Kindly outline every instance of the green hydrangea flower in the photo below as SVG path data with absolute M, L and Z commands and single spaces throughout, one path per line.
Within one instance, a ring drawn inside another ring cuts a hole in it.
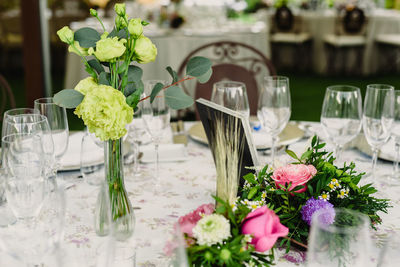
M 86 56 L 90 55 L 88 53 L 88 48 L 85 48 L 81 47 L 78 41 L 75 41 L 73 42 L 74 46 L 73 48 L 71 44 L 70 46 L 69 44 L 68 51 L 76 54 L 79 56 Z M 79 50 L 79 54 L 78 52 Z
M 84 95 L 86 95 L 88 91 L 90 91 L 94 88 L 98 87 L 99 86 L 96 82 L 93 77 L 88 77 L 84 79 L 83 79 L 76 85 L 74 89 L 78 91 Z
M 107 85 L 98 85 L 98 86 L 87 91 L 83 101 L 77 107 L 74 112 L 78 117 L 82 118 L 85 124 L 88 128 L 89 132 L 94 133 L 97 137 L 103 141 L 110 140 L 116 140 L 124 136 L 127 132 L 125 126 L 131 122 L 133 118 L 133 110 L 126 102 L 125 96 L 119 91 Z
M 133 60 L 135 60 L 139 63 L 145 64 L 154 61 L 157 55 L 157 49 L 150 39 L 142 35 L 136 41 L 136 43 L 134 51 Z
M 128 29 L 129 33 L 136 39 L 140 37 L 142 35 L 143 31 L 143 26 L 141 23 L 141 19 L 139 18 L 135 18 L 137 19 L 133 19 L 129 20 Z
M 64 27 L 57 31 L 57 34 L 62 42 L 69 44 L 72 44 L 74 41 L 74 33 L 68 26 L 64 26 Z
M 125 53 L 126 48 L 124 44 L 127 43 L 125 39 L 118 40 L 118 37 L 114 37 L 112 38 L 108 38 L 102 39 L 96 42 L 96 50 L 95 50 L 91 47 L 88 51 L 89 54 L 93 54 L 98 59 L 103 62 L 110 62 L 121 56 Z

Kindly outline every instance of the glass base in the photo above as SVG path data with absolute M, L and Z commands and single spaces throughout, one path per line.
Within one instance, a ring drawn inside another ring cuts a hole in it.
M 7 205 L 4 205 L 0 206 L 0 227 L 6 227 L 10 225 L 15 224 L 17 220 L 16 218 L 8 207 Z

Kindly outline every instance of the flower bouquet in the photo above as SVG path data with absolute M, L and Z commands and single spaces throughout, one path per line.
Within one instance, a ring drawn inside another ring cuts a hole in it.
M 125 4 L 117 4 L 113 7 L 116 13 L 115 24 L 111 32 L 107 32 L 95 9 L 90 9 L 90 14 L 98 20 L 102 29 L 101 33 L 92 28 L 85 27 L 73 32 L 67 25 L 57 32 L 61 40 L 69 45 L 68 50 L 80 56 L 90 76 L 80 81 L 74 89 L 66 89 L 61 91 L 54 96 L 54 103 L 67 108 L 75 108 L 74 113 L 83 120 L 89 131 L 105 142 L 105 166 L 113 218 L 116 228 L 114 232 L 121 239 L 129 237 L 133 232 L 134 221 L 132 208 L 124 186 L 121 146 L 121 138 L 127 133 L 126 126 L 132 121 L 134 112 L 137 108 L 138 103 L 147 99 L 152 102 L 160 91 L 164 90 L 165 103 L 174 110 L 188 107 L 193 104 L 193 99 L 185 93 L 177 84 L 187 80 L 196 79 L 200 82 L 206 82 L 212 74 L 211 61 L 203 57 L 194 57 L 189 60 L 186 69 L 186 76 L 179 79 L 176 72 L 170 67 L 166 68 L 172 78 L 171 84 L 165 85 L 157 83 L 152 90 L 151 94 L 143 97 L 144 86 L 142 80 L 143 70 L 132 62 L 145 64 L 156 60 L 157 49 L 150 39 L 143 35 L 143 27 L 149 24 L 139 18 L 131 19 L 127 18 Z
M 299 157 L 292 151 L 285 151 L 295 160 L 291 164 L 272 170 L 266 166 L 256 175 L 250 173 L 244 177 L 245 183 L 240 196 L 235 204 L 238 208 L 244 205 L 253 210 L 261 206 L 266 205 L 278 215 L 282 224 L 290 229 L 287 238 L 281 240 L 279 246 L 286 246 L 288 251 L 293 243 L 299 248 L 307 249 L 307 243 L 312 215 L 317 211 L 324 209 L 325 213 L 330 215 L 325 217 L 323 224 L 331 225 L 335 216 L 335 208 L 344 208 L 360 212 L 368 216 L 371 221 L 371 225 L 375 230 L 375 225 L 381 223 L 381 219 L 377 212 L 386 212 L 389 207 L 389 200 L 376 198 L 372 195 L 378 191 L 371 184 L 359 185 L 361 179 L 364 174 L 355 172 L 355 164 L 351 163 L 340 168 L 334 165 L 334 158 L 331 153 L 320 151 L 326 144 L 319 142 L 318 138 L 314 137 L 309 148 Z

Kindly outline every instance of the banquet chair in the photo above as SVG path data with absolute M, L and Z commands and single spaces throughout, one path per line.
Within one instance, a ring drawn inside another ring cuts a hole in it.
M 382 71 L 380 72 L 397 71 L 399 63 L 400 51 L 400 34 L 393 33 L 389 34 L 378 34 L 375 38 L 375 42 L 378 44 L 379 52 L 378 69 Z
M 17 51 L 21 50 L 23 41 L 22 33 L 21 28 L 21 19 L 20 14 L 9 15 L 2 12 L 0 14 L 0 48 L 1 68 L 8 68 L 13 67 L 12 55 Z
M 250 114 L 254 115 L 257 111 L 257 105 L 259 88 L 263 81 L 264 76 L 271 75 L 276 75 L 275 69 L 272 63 L 263 53 L 251 46 L 243 43 L 228 41 L 220 41 L 211 43 L 201 46 L 190 53 L 182 62 L 178 70 L 178 76 L 183 77 L 188 60 L 195 56 L 204 56 L 210 59 L 214 65 L 212 67 L 213 73 L 208 82 L 201 84 L 195 81 L 181 84 L 184 91 L 196 99 L 201 98 L 210 99 L 214 82 L 229 80 L 243 82 L 246 86 L 250 109 Z M 195 110 L 195 116 L 198 121 L 200 116 Z M 182 112 L 178 112 L 178 119 L 183 117 Z M 182 111 L 187 114 L 191 110 Z
M 271 25 L 272 25 L 270 39 L 272 51 L 272 61 L 278 69 L 282 64 L 282 52 L 286 52 L 283 50 L 290 47 L 294 48 L 292 61 L 294 61 L 294 66 L 298 69 L 307 69 L 311 64 L 311 51 L 312 38 L 309 32 L 305 31 L 302 18 L 301 16 L 295 16 L 287 6 L 282 6 L 276 10 L 275 14 L 272 18 Z
M 4 76 L 0 74 L 0 122 L 1 122 L 3 117 L 3 113 L 8 109 L 17 107 L 16 106 L 15 99 L 12 91 L 8 83 L 4 77 Z
M 332 34 L 328 34 L 324 36 L 324 42 L 327 53 L 327 63 L 328 73 L 337 73 L 335 65 L 339 65 L 339 71 L 345 73 L 346 73 L 346 69 L 349 65 L 346 66 L 347 62 L 351 60 L 351 52 L 355 52 L 354 64 L 348 73 L 355 73 L 362 74 L 363 56 L 364 50 L 366 43 L 366 31 L 367 19 L 362 9 L 353 6 L 340 12 L 335 19 L 335 32 Z M 342 61 L 338 60 L 340 54 L 342 59 Z

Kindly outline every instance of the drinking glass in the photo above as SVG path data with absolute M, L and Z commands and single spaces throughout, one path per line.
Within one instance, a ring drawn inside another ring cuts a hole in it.
M 28 225 L 38 215 L 44 199 L 45 193 L 44 164 L 41 137 L 35 134 L 22 134 L 18 133 L 16 134 L 7 135 L 2 138 L 2 161 L 5 166 L 7 174 L 7 180 L 5 189 L 8 203 L 15 216 L 23 221 L 27 221 Z
M 394 115 L 393 126 L 391 132 L 391 137 L 394 141 L 395 145 L 395 160 L 393 164 L 393 170 L 390 179 L 397 184 L 399 184 L 400 182 L 399 162 L 400 158 L 400 90 L 395 90 L 394 93 Z
M 250 111 L 247 93 L 245 84 L 241 82 L 231 81 L 222 81 L 220 82 L 214 83 L 211 97 L 211 101 L 218 104 L 233 110 L 238 111 L 244 114 L 246 119 L 250 117 Z
M 53 102 L 53 98 L 49 97 L 50 98 L 42 98 L 34 100 L 34 107 L 39 110 L 41 114 L 47 117 L 50 127 L 54 143 L 54 152 L 57 164 L 61 158 L 66 152 L 68 146 L 69 134 L 68 122 L 67 118 L 66 109 L 57 105 Z
M 274 164 L 276 143 L 277 143 L 279 134 L 286 126 L 290 118 L 291 112 L 291 105 L 289 84 L 289 80 L 287 77 L 279 76 L 268 76 L 264 78 L 264 85 L 260 93 L 257 115 L 261 123 L 263 128 L 272 138 L 271 149 L 271 158 L 272 156 L 271 164 Z
M 82 138 L 81 144 L 80 167 L 80 171 L 84 179 L 88 184 L 93 185 L 100 185 L 104 178 L 104 161 L 98 160 L 100 161 L 94 160 L 93 155 L 104 155 L 104 143 L 102 142 L 87 130 L 86 131 Z
M 164 91 L 161 91 L 151 104 L 150 101 L 144 101 L 143 103 L 142 116 L 146 129 L 155 145 L 156 159 L 155 177 L 159 180 L 159 145 L 164 134 L 166 129 L 169 129 L 170 117 L 170 112 L 168 107 L 165 102 Z M 162 81 L 153 80 L 145 82 L 145 92 L 149 91 L 149 88 L 153 88 L 157 83 L 165 83 Z
M 5 124 L 8 119 L 13 119 L 14 117 L 18 117 L 21 115 L 27 115 L 36 114 L 40 114 L 39 110 L 30 108 L 15 108 L 17 109 L 12 109 L 5 111 L 3 117 L 2 136 L 6 135 L 5 130 Z
M 370 232 L 369 233 L 370 221 L 368 216 L 353 210 L 345 209 L 320 209 L 313 215 L 308 244 L 307 259 L 307 267 L 335 267 L 339 266 L 348 267 L 360 267 L 373 266 L 370 257 L 372 250 Z
M 374 177 L 378 154 L 380 147 L 389 139 L 394 118 L 394 87 L 390 85 L 378 84 L 371 84 L 373 85 L 368 85 L 364 102 L 363 121 L 363 128 L 364 134 L 368 143 L 371 147 L 373 151 L 372 166 L 370 174 L 373 179 Z
M 148 141 L 145 123 L 143 117 L 143 101 L 138 103 L 138 110 L 134 114 L 133 120 L 128 126 L 128 140 L 133 146 L 133 175 L 139 177 L 141 174 L 139 162 L 139 148 L 142 143 L 146 141 L 146 136 Z M 142 98 L 146 97 L 143 93 Z
M 360 132 L 362 123 L 362 101 L 360 89 L 356 87 L 347 85 L 335 85 L 327 88 L 324 99 L 321 116 L 321 123 L 325 132 L 329 139 L 335 146 L 335 154 L 336 158 L 340 158 L 340 153 L 343 145 L 351 141 Z

